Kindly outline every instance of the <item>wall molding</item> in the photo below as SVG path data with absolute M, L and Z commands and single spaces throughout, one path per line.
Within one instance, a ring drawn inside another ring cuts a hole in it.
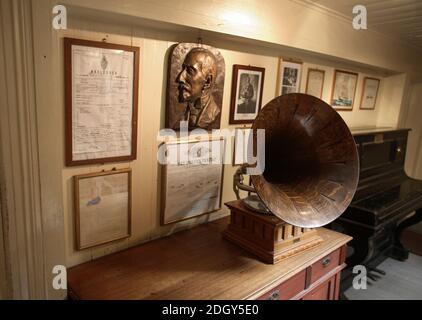
M 38 88 L 36 80 L 33 19 L 33 2 L 24 0 L 1 0 L 0 5 L 1 40 L 0 55 L 0 72 L 3 77 L 0 89 L 1 102 L 0 135 L 0 176 L 3 232 L 6 261 L 6 277 L 8 284 L 8 297 L 15 299 L 33 299 L 60 298 L 64 293 L 55 293 L 51 287 L 52 269 L 49 263 L 50 257 L 64 255 L 63 239 L 50 237 L 51 209 L 44 204 L 55 199 L 45 199 L 48 190 L 43 182 L 42 162 L 38 118 L 40 107 L 37 100 Z M 55 251 L 51 251 L 48 242 L 56 240 Z M 64 263 L 64 259 L 57 258 L 56 264 Z M 57 188 L 57 185 L 52 185 L 48 188 Z M 51 174 L 55 174 L 53 165 Z

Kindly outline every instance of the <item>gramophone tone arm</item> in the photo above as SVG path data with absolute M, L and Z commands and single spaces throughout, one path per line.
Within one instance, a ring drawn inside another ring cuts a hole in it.
M 242 190 L 244 191 L 256 193 L 255 188 L 251 186 L 246 185 L 242 182 L 244 181 L 243 175 L 246 174 L 246 167 L 247 166 L 243 165 L 235 172 L 233 179 L 233 189 L 235 193 L 238 200 L 240 199 L 240 196 L 239 191 Z

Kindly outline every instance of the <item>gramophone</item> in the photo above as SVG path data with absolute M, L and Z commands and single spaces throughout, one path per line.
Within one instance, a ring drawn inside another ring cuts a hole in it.
M 352 200 L 358 184 L 359 161 L 356 146 L 350 130 L 339 114 L 328 104 L 313 96 L 297 93 L 278 96 L 263 107 L 253 123 L 250 137 L 253 141 L 254 155 L 257 151 L 257 129 L 265 129 L 265 167 L 262 174 L 250 175 L 251 185 L 246 185 L 243 180 L 249 165 L 244 165 L 238 169 L 234 176 L 233 187 L 238 200 L 226 204 L 231 210 L 230 224 L 223 234 L 226 239 L 235 243 L 254 254 L 266 263 L 276 263 L 287 257 L 317 245 L 323 240 L 318 236 L 318 228 L 328 224 L 340 216 L 346 209 Z M 248 192 L 248 197 L 241 199 L 240 190 Z

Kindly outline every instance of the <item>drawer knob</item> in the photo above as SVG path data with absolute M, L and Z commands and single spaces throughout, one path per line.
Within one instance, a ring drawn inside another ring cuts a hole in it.
M 279 290 L 274 291 L 273 294 L 272 292 L 268 298 L 268 300 L 278 300 L 280 296 L 280 294 Z
M 323 267 L 327 267 L 330 263 L 331 262 L 331 258 L 329 257 L 325 257 L 327 258 L 323 259 L 322 264 Z

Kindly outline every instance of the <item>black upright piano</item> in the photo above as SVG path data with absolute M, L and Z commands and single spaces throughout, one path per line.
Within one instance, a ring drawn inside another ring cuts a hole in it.
M 345 233 L 353 237 L 349 247 L 347 259 L 348 269 L 343 273 L 342 290 L 346 289 L 351 285 L 353 276 L 352 270 L 355 265 L 364 265 L 368 272 L 368 278 L 375 281 L 386 273 L 376 267 L 388 256 L 400 260 L 406 260 L 408 256 L 408 250 L 404 248 L 400 242 L 400 235 L 403 229 L 422 220 L 422 181 L 410 178 L 405 172 L 404 167 L 409 129 L 376 128 L 352 129 L 353 135 L 357 146 L 360 160 L 360 171 L 358 187 L 350 207 L 330 226 L 335 230 Z

